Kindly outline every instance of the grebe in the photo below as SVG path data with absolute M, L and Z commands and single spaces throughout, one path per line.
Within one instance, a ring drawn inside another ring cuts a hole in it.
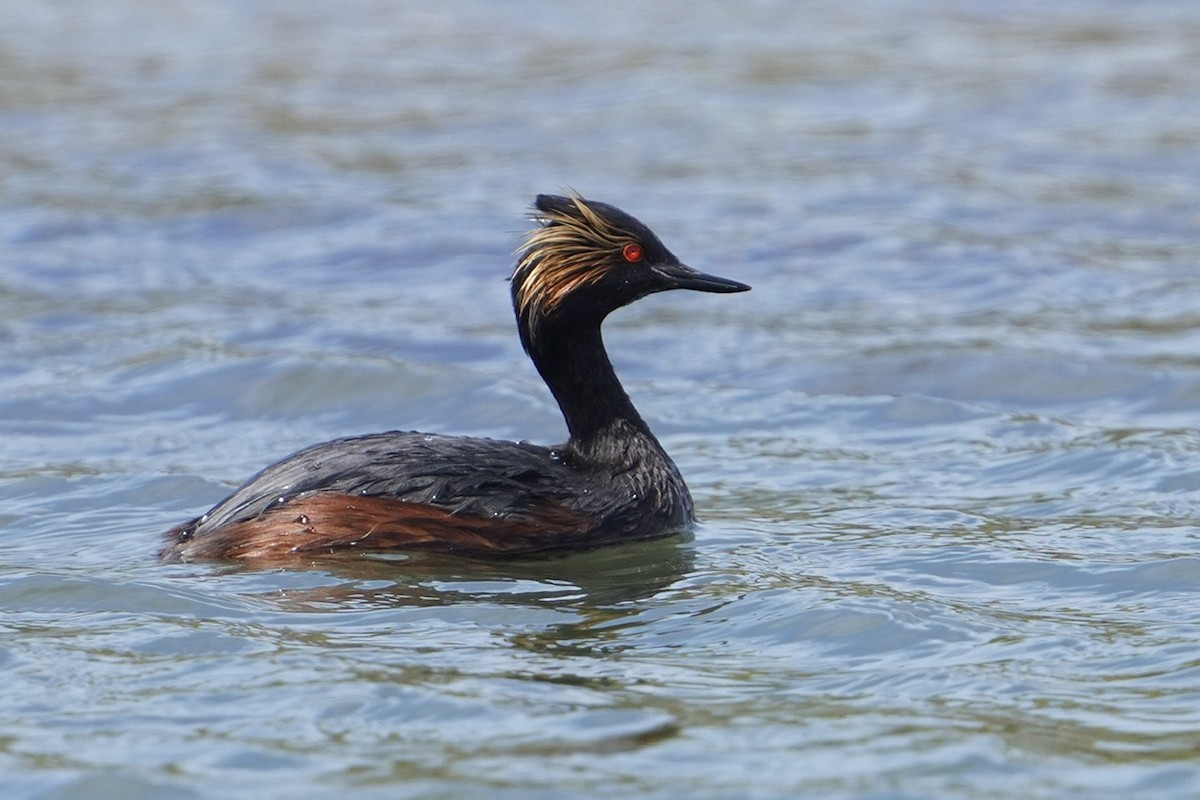
M 747 291 L 747 284 L 698 272 L 682 264 L 643 223 L 613 206 L 576 197 L 538 195 L 532 217 L 539 225 L 527 236 L 510 280 L 521 343 L 560 406 L 570 434 L 565 444 L 549 448 L 526 443 L 410 432 L 390 432 L 339 439 L 306 448 L 263 470 L 205 514 L 169 531 L 161 558 L 174 561 L 215 560 L 277 561 L 350 551 L 433 550 L 478 555 L 515 554 L 599 545 L 669 535 L 694 521 L 693 500 L 677 468 L 633 406 L 613 370 L 601 338 L 601 323 L 610 312 L 655 292 L 679 288 L 724 293 Z

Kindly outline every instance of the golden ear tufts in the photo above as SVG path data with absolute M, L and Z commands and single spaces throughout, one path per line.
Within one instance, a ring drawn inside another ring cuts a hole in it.
M 551 314 L 574 292 L 603 278 L 614 266 L 613 253 L 620 253 L 634 238 L 595 210 L 581 197 L 573 195 L 571 211 L 537 209 L 531 217 L 540 224 L 525 237 L 512 278 L 514 298 L 519 316 L 532 325 Z

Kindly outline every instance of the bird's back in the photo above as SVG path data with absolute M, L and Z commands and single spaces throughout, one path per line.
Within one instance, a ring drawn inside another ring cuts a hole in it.
M 664 524 L 679 527 L 691 520 L 690 496 L 682 509 L 678 497 L 655 498 L 663 493 L 649 484 L 639 492 L 620 472 L 593 468 L 569 453 L 525 443 L 409 432 L 391 432 L 339 439 L 306 448 L 261 471 L 209 512 L 171 531 L 163 556 L 169 559 L 288 556 L 332 552 L 345 549 L 428 549 L 488 553 L 515 553 L 604 543 L 612 539 L 661 535 Z M 646 521 L 643 505 L 663 498 L 673 507 Z M 629 529 L 642 519 L 642 531 Z

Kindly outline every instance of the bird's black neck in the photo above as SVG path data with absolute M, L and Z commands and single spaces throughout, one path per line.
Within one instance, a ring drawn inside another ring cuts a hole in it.
M 578 454 L 603 459 L 605 453 L 623 452 L 620 441 L 631 436 L 643 439 L 659 452 L 661 448 L 625 392 L 614 371 L 602 341 L 599 321 L 590 324 L 548 325 L 538 330 L 536 338 L 528 343 L 530 356 L 560 406 L 570 433 L 568 446 Z

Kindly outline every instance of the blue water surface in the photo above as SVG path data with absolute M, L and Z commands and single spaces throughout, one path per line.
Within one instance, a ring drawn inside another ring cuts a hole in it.
M 1200 6 L 1171 2 L 837 2 L 528 4 L 217 2 L 194 4 L 8 2 L 0 19 L 0 757 L 4 798 L 197 797 L 1192 798 L 1200 786 Z M 254 471 L 297 448 L 336 436 L 399 428 L 556 443 L 565 427 L 516 339 L 506 280 L 535 193 L 575 190 L 635 213 L 690 265 L 753 284 L 749 295 L 659 295 L 613 315 L 605 338 L 630 394 L 687 477 L 703 521 L 691 535 L 567 556 L 491 563 L 448 557 L 349 560 L 290 571 L 156 562 L 160 532 L 206 509 Z

